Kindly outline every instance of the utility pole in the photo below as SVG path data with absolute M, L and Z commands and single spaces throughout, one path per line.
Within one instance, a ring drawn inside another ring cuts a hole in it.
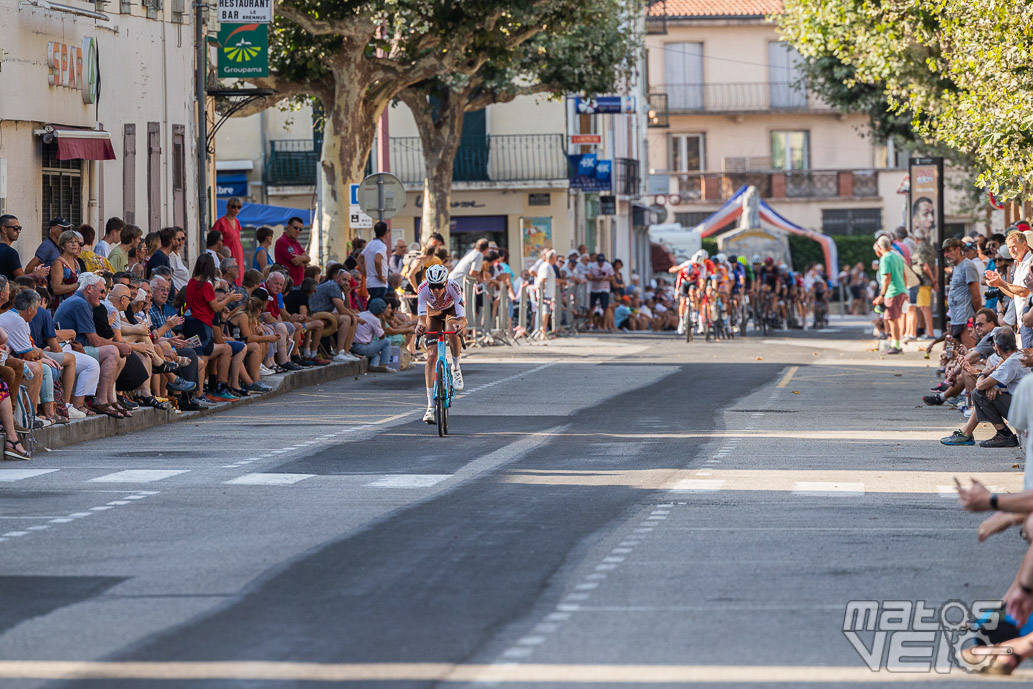
M 203 238 L 208 228 L 208 191 L 207 168 L 207 123 L 206 90 L 207 40 L 204 23 L 204 10 L 206 6 L 203 0 L 195 0 L 195 44 L 197 120 L 197 151 L 198 223 L 199 251 L 203 251 Z

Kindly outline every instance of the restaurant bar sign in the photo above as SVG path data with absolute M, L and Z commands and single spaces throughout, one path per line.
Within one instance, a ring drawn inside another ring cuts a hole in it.
M 268 77 L 269 70 L 268 24 L 222 24 L 218 36 L 220 47 L 218 66 L 218 78 L 231 78 Z
M 219 23 L 243 24 L 248 23 L 268 24 L 272 22 L 273 15 L 272 10 L 272 0 L 218 0 Z
M 82 40 L 81 46 L 56 42 L 48 42 L 47 53 L 47 63 L 49 68 L 48 83 L 53 86 L 67 88 L 80 91 L 84 104 L 95 104 L 99 96 L 100 84 L 99 58 L 96 38 L 87 37 Z

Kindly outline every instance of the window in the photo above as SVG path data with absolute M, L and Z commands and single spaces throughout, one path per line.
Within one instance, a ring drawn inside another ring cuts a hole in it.
M 45 224 L 52 218 L 63 217 L 76 226 L 82 223 L 82 161 L 78 159 L 61 161 L 57 159 L 58 147 L 56 143 L 43 144 L 42 203 L 43 237 L 47 236 L 48 229 Z
M 787 109 L 794 110 L 805 109 L 808 105 L 808 95 L 806 89 L 797 85 L 803 75 L 799 68 L 801 58 L 798 52 L 791 46 L 783 42 L 769 42 L 769 77 L 770 105 L 771 109 Z
M 771 162 L 773 170 L 805 170 L 810 168 L 809 151 L 809 132 L 803 131 L 773 131 L 771 135 Z
M 857 208 L 853 209 L 822 209 L 822 229 L 825 234 L 834 235 L 872 235 L 882 228 L 881 208 Z
M 669 109 L 674 112 L 699 111 L 703 110 L 703 43 L 678 42 L 664 44 L 665 78 Z
M 123 220 L 128 224 L 136 224 L 136 125 L 128 122 L 124 127 L 123 156 Z
M 704 171 L 704 134 L 680 134 L 669 136 L 669 171 L 675 172 L 696 171 Z
M 676 213 L 674 214 L 675 222 L 679 223 L 682 227 L 689 228 L 694 227 L 708 218 L 713 213 L 704 211 L 702 212 L 688 212 Z

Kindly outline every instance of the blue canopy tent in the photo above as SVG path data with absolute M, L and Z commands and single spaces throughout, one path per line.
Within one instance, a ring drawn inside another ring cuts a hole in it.
M 242 227 L 253 227 L 286 225 L 291 217 L 300 217 L 306 227 L 311 227 L 314 215 L 312 211 L 276 206 L 250 203 L 244 202 L 237 218 Z M 226 199 L 217 199 L 217 217 L 223 217 L 226 212 Z

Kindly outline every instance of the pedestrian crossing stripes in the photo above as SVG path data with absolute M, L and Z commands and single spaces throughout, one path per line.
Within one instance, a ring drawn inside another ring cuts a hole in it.
M 57 469 L 7 469 L 0 472 L 0 482 L 13 482 L 58 471 Z
M 181 474 L 187 473 L 189 470 L 124 470 L 118 472 L 90 479 L 91 482 L 110 483 L 148 483 L 161 480 Z
M 229 485 L 259 485 L 272 486 L 291 485 L 315 476 L 314 474 L 274 473 L 250 473 L 222 482 Z

